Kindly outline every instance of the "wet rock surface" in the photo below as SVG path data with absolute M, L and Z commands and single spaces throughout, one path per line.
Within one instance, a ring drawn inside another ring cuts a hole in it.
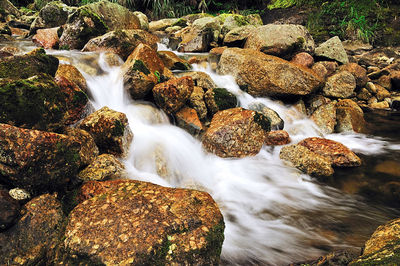
M 10 196 L 8 190 L 0 188 L 0 232 L 6 229 L 14 224 L 19 216 L 20 208 L 20 206 L 17 200 L 16 200 Z
M 117 158 L 110 154 L 102 154 L 94 159 L 87 167 L 78 174 L 79 179 L 86 181 L 91 181 L 89 180 L 98 181 L 102 181 L 110 179 L 119 179 L 123 178 L 124 174 L 124 166 Z
M 207 90 L 204 96 L 205 102 L 209 111 L 209 113 L 213 115 L 219 111 L 225 110 L 227 109 L 236 107 L 238 103 L 236 96 L 225 89 L 223 88 L 213 88 L 215 89 L 211 89 Z

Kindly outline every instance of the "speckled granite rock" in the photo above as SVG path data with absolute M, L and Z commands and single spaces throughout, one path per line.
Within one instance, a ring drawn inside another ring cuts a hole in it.
M 80 155 L 81 160 L 85 166 L 89 164 L 99 155 L 99 151 L 93 138 L 87 131 L 77 128 L 67 128 L 64 133 L 69 136 L 73 137 L 78 143 L 80 143 L 81 148 L 79 153 Z
M 102 182 L 91 182 L 99 184 L 98 189 L 93 193 L 93 197 L 79 204 L 70 214 L 65 234 L 65 250 L 64 263 L 78 262 L 83 259 L 89 264 L 110 264 L 161 265 L 167 264 L 188 265 L 218 265 L 223 239 L 224 224 L 222 216 L 216 204 L 208 193 L 192 190 L 167 188 L 150 183 L 130 180 L 117 180 Z
M 205 149 L 221 157 L 242 157 L 256 155 L 260 150 L 264 142 L 265 136 L 270 129 L 270 122 L 266 117 L 259 113 L 254 111 L 248 110 L 238 107 L 221 111 L 215 114 L 208 129 L 203 136 L 202 142 Z
M 324 104 L 323 104 L 316 109 L 311 116 L 311 118 L 320 129 L 323 133 L 328 134 L 333 133 L 335 129 L 336 123 L 336 101 L 331 101 L 331 102 Z
M 356 81 L 354 77 L 350 72 L 346 71 L 342 71 L 338 73 L 333 75 L 328 78 L 323 89 L 323 95 L 328 97 L 343 98 L 347 98 L 353 96 L 354 96 L 354 91 L 356 87 Z
M 178 78 L 179 77 L 188 76 L 192 78 L 195 86 L 197 86 L 207 90 L 209 89 L 216 88 L 217 86 L 210 76 L 207 73 L 199 71 L 193 71 L 189 72 L 177 73 Z
M 52 261 L 54 251 L 59 242 L 64 226 L 64 215 L 60 204 L 54 195 L 45 194 L 33 199 L 24 206 L 23 214 L 19 221 L 10 229 L 0 234 L 0 262 L 10 265 L 42 265 Z
M 100 153 L 109 153 L 114 155 L 123 157 L 126 156 L 131 142 L 133 138 L 133 134 L 130 129 L 126 115 L 123 113 L 115 111 L 106 106 L 86 117 L 80 124 L 78 127 L 90 133 L 94 139 L 96 144 L 99 149 Z
M 339 101 L 336 105 L 337 109 L 336 111 L 337 119 L 336 132 L 345 132 L 352 131 L 361 133 L 365 130 L 366 122 L 364 119 L 364 113 L 357 103 L 349 99 L 345 99 Z
M 158 54 L 161 59 L 166 67 L 171 70 L 187 70 L 191 69 L 191 67 L 189 63 L 185 60 L 177 56 L 174 52 L 170 51 L 159 51 Z
M 92 180 L 97 181 L 102 181 L 110 179 L 119 179 L 123 177 L 124 173 L 124 165 L 116 158 L 110 154 L 102 154 L 96 158 L 93 162 L 78 174 L 78 176 L 81 180 L 86 181 Z
M 271 131 L 266 134 L 266 136 L 264 144 L 267 145 L 285 145 L 291 142 L 289 134 L 286 131 L 282 130 L 274 130 L 276 131 Z
M 189 101 L 189 105 L 194 109 L 195 109 L 200 119 L 205 119 L 207 116 L 207 108 L 204 99 L 204 91 L 202 87 L 194 86 L 194 88 L 192 93 L 190 96 Z
M 88 93 L 88 89 L 87 84 L 85 79 L 81 73 L 75 66 L 66 64 L 60 64 L 55 75 L 56 78 L 61 76 L 67 79 L 77 85 L 83 92 Z
M 311 151 L 307 148 L 303 146 L 299 145 L 290 145 L 282 148 L 280 153 L 280 157 L 282 160 L 292 162 L 293 166 L 306 173 L 310 175 L 323 176 L 331 176 L 334 172 L 333 168 L 332 168 L 330 160 L 324 156 L 318 154 Z

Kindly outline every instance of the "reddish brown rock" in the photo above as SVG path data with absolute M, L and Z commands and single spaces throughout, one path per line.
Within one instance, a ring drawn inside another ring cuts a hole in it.
M 316 109 L 311 116 L 311 118 L 324 134 L 329 134 L 334 132 L 337 121 L 337 112 L 336 101 L 332 101 L 325 104 L 323 104 Z
M 270 121 L 260 113 L 238 107 L 221 111 L 215 114 L 208 129 L 203 136 L 202 140 L 203 146 L 206 150 L 215 154 L 221 157 L 242 157 L 256 155 L 260 150 L 264 142 L 266 133 L 270 131 Z
M 18 128 L 5 124 L 0 124 L 0 149 L 3 153 L 0 157 L 0 180 L 18 187 L 24 188 L 35 191 L 54 190 L 64 185 L 71 179 L 75 178 L 76 174 L 83 163 L 80 157 L 80 145 L 74 137 L 48 132 Z
M 266 136 L 264 144 L 267 145 L 273 146 L 280 145 L 285 145 L 291 142 L 289 135 L 286 131 L 282 130 L 277 130 L 275 131 L 271 131 L 266 134 Z
M 391 76 L 389 75 L 383 75 L 375 82 L 378 84 L 388 90 L 392 90 L 392 85 L 393 87 Z
M 166 82 L 156 85 L 153 89 L 153 94 L 156 102 L 158 106 L 162 109 L 168 114 L 174 113 L 178 111 L 186 102 L 189 98 L 193 91 L 194 85 L 193 81 L 191 77 L 181 77 L 183 78 L 172 79 Z
M 58 31 L 59 27 L 55 27 L 57 28 L 53 28 L 43 29 L 37 30 L 36 34 L 32 37 L 32 41 L 36 44 L 46 49 L 57 49 L 59 44 L 59 39 L 57 31 Z
M 81 158 L 82 163 L 85 165 L 92 163 L 95 158 L 99 155 L 99 151 L 93 138 L 87 131 L 77 128 L 68 127 L 65 131 L 64 133 L 69 136 L 73 137 L 79 143 L 80 143 L 81 148 L 79 153 Z
M 328 77 L 328 71 L 324 65 L 319 62 L 318 62 L 314 64 L 311 69 L 321 78 L 324 80 Z
M 45 194 L 35 198 L 26 204 L 23 208 L 22 216 L 16 224 L 8 230 L 0 234 L 0 262 L 6 262 L 10 265 L 36 265 L 51 262 L 54 256 L 54 252 L 58 245 L 65 226 L 64 221 L 65 217 L 61 205 L 55 195 Z
M 316 64 L 320 64 L 324 66 L 327 71 L 327 76 L 330 76 L 335 73 L 338 68 L 338 63 L 334 61 L 319 61 L 321 62 L 317 62 Z
M 197 135 L 201 133 L 204 129 L 204 128 L 201 122 L 195 109 L 193 109 L 188 107 L 184 107 L 181 109 L 175 114 L 177 123 L 178 126 L 184 129 L 188 132 L 193 135 Z
M 61 77 L 63 77 L 67 79 L 71 82 L 77 85 L 81 90 L 87 94 L 88 93 L 88 89 L 87 84 L 85 79 L 81 73 L 75 66 L 66 64 L 60 64 L 55 75 L 56 78 Z
M 158 54 L 160 58 L 163 62 L 165 66 L 166 67 L 171 70 L 187 70 L 191 69 L 191 67 L 187 61 L 177 56 L 174 52 L 170 51 L 159 51 Z
M 110 154 L 102 154 L 92 161 L 90 165 L 89 165 L 83 170 L 78 174 L 79 179 L 86 181 L 92 180 L 95 181 L 102 181 L 110 179 L 119 179 L 123 177 L 124 173 L 124 165 L 116 158 Z
M 194 86 L 194 89 L 189 99 L 189 105 L 194 109 L 195 109 L 200 119 L 205 119 L 207 115 L 207 108 L 204 99 L 204 93 L 205 95 L 203 88 L 196 86 Z
M 18 201 L 14 199 L 9 195 L 8 190 L 4 189 L 0 189 L 0 232 L 8 228 L 14 224 L 19 216 L 20 208 Z
M 378 101 L 382 101 L 386 98 L 390 98 L 391 96 L 390 92 L 383 87 L 377 84 L 375 84 L 376 92 L 375 98 L 376 97 Z
M 352 131 L 360 133 L 364 131 L 366 123 L 364 119 L 364 114 L 362 110 L 358 105 L 358 104 L 353 101 L 349 99 L 341 100 L 336 104 L 336 112 L 337 124 L 335 128 L 337 132 L 341 132 Z
M 347 71 L 351 73 L 354 77 L 356 81 L 356 84 L 358 88 L 364 87 L 368 81 L 367 73 L 366 69 L 355 63 L 347 63 L 349 64 L 342 65 L 339 69 L 342 71 Z
M 310 54 L 305 52 L 302 52 L 297 54 L 292 58 L 291 62 L 296 64 L 301 65 L 305 67 L 311 68 L 312 67 L 314 63 L 314 59 L 313 58 Z
M 328 97 L 343 98 L 348 98 L 352 96 L 354 96 L 354 91 L 356 87 L 356 81 L 354 77 L 350 72 L 346 71 L 342 71 L 340 72 L 335 74 L 329 77 L 328 78 L 323 89 L 323 95 Z
M 205 265 L 218 265 L 223 239 L 224 224 L 222 216 L 216 204 L 208 193 L 192 190 L 161 187 L 150 183 L 131 180 L 117 180 L 92 183 L 93 193 L 91 198 L 79 204 L 70 214 L 68 223 L 65 233 L 65 264 L 73 263 L 84 257 L 88 263 L 117 264 L 160 265 L 169 264 L 190 265 L 194 264 Z
M 210 89 L 216 88 L 217 86 L 210 76 L 207 73 L 199 71 L 191 71 L 193 72 L 189 72 L 177 73 L 176 77 L 181 77 L 188 76 L 192 78 L 195 86 L 197 86 L 207 90 Z
M 301 145 L 318 154 L 330 158 L 333 166 L 342 167 L 347 167 L 360 166 L 361 162 L 360 158 L 356 155 L 349 149 L 341 143 L 332 140 L 321 138 L 314 137 L 305 139 L 298 143 L 298 145 Z
M 123 157 L 126 156 L 131 142 L 133 138 L 133 135 L 130 129 L 126 115 L 123 113 L 115 111 L 105 106 L 87 117 L 80 123 L 79 127 L 84 130 L 90 133 L 94 139 L 99 149 L 100 153 L 109 153 L 114 155 Z

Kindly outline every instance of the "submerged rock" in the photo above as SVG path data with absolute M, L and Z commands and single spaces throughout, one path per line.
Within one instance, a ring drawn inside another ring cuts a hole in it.
M 45 264 L 53 261 L 54 253 L 64 228 L 64 216 L 61 205 L 55 195 L 45 194 L 35 198 L 26 204 L 23 208 L 23 215 L 13 227 L 6 231 L 0 234 L 0 261 L 5 262 L 11 265 L 32 265 Z
M 93 190 L 93 197 L 79 204 L 70 214 L 65 234 L 65 253 L 64 260 L 65 264 L 82 261 L 84 259 L 90 264 L 136 264 L 141 265 L 186 264 L 218 265 L 223 240 L 224 222 L 218 207 L 209 194 L 193 190 L 168 188 L 144 182 L 129 180 L 104 181 L 91 184 L 98 184 L 97 189 Z
M 316 56 L 325 58 L 335 60 L 340 63 L 345 64 L 349 63 L 349 60 L 346 52 L 339 37 L 335 36 L 323 43 L 318 46 L 315 50 L 315 54 Z
M 110 154 L 103 154 L 92 160 L 94 161 L 78 174 L 79 179 L 86 181 L 102 181 L 110 179 L 119 179 L 123 178 L 124 174 L 124 166 L 117 158 Z
M 90 133 L 94 139 L 99 149 L 100 153 L 109 153 L 117 156 L 124 157 L 126 156 L 133 138 L 133 134 L 130 129 L 126 115 L 123 113 L 115 111 L 105 106 L 99 110 L 98 110 L 87 117 L 80 123 L 79 128 L 80 128 Z
M 215 154 L 221 157 L 242 157 L 255 155 L 260 151 L 265 139 L 266 133 L 270 131 L 270 122 L 266 117 L 259 113 L 254 111 L 248 110 L 238 107 L 221 111 L 215 114 L 208 129 L 203 136 L 202 140 L 203 146 L 206 150 Z

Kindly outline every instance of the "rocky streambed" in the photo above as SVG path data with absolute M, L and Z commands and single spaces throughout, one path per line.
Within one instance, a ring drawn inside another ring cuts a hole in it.
M 149 22 L 144 14 L 130 11 L 114 3 L 103 1 L 80 7 L 71 7 L 59 2 L 50 2 L 37 13 L 22 13 L 7 2 L 3 2 L 0 69 L 0 260 L 8 264 L 102 264 L 193 264 L 200 265 L 235 264 L 284 265 L 290 263 L 316 264 L 324 261 L 355 265 L 370 263 L 397 263 L 398 219 L 380 228 L 367 240 L 378 226 L 398 217 L 400 140 L 397 133 L 399 128 L 399 51 L 395 48 L 373 48 L 364 44 L 342 41 L 335 37 L 318 45 L 302 25 L 263 25 L 258 15 L 223 15 L 216 17 L 204 14 Z M 34 48 L 33 43 L 44 48 Z

